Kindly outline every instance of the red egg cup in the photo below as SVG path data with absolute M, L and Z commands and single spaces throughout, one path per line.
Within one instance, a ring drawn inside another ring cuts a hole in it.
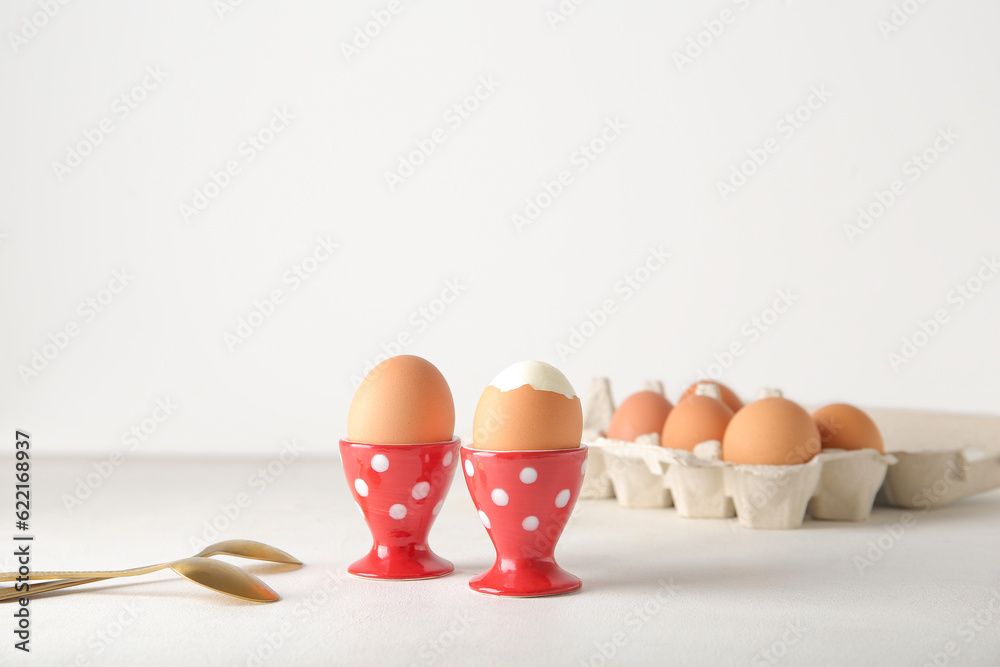
M 373 537 L 373 545 L 368 554 L 348 567 L 348 572 L 359 577 L 398 580 L 436 578 L 452 572 L 455 565 L 432 552 L 427 543 L 429 530 L 441 508 L 458 464 L 459 437 L 449 442 L 403 445 L 379 445 L 340 441 L 341 460 L 348 485 Z
M 496 561 L 490 570 L 472 579 L 469 584 L 474 591 L 501 596 L 528 597 L 553 595 L 578 590 L 582 585 L 581 580 L 558 566 L 554 557 L 554 550 L 575 505 L 583 480 L 587 455 L 587 446 L 572 449 L 528 451 L 490 451 L 461 448 L 465 479 L 474 503 L 496 551 Z

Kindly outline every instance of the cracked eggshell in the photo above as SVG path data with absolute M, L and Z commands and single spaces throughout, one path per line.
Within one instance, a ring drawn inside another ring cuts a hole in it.
M 515 364 L 502 371 L 485 389 L 477 406 L 473 422 L 473 447 L 483 450 L 502 451 L 530 451 L 577 448 L 582 444 L 583 418 L 581 401 L 566 377 L 556 367 L 537 361 L 528 361 Z

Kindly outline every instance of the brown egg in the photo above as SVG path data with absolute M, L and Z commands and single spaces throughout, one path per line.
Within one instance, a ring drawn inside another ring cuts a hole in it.
M 734 413 L 739 411 L 744 405 L 737 395 L 728 387 L 720 383 L 712 381 L 699 381 L 688 387 L 682 395 L 680 400 L 682 401 L 686 398 L 695 394 L 698 385 L 707 383 L 717 385 L 720 389 L 722 400 Z
M 631 395 L 623 401 L 614 413 L 606 434 L 608 438 L 632 442 L 639 436 L 654 433 L 659 434 L 673 406 L 665 397 L 655 391 L 641 391 Z
M 847 450 L 872 449 L 884 454 L 884 445 L 882 436 L 876 424 L 864 411 L 847 404 L 832 404 L 821 408 L 813 413 L 812 417 L 816 423 L 820 433 L 823 449 L 842 449 Z
M 723 460 L 731 463 L 758 465 L 791 465 L 805 463 L 812 459 L 821 449 L 819 430 L 810 415 L 797 404 L 785 398 L 771 397 L 761 399 L 747 405 L 735 414 L 725 431 L 722 452 Z
M 673 409 L 667 418 L 661 434 L 661 446 L 669 448 L 693 451 L 696 445 L 711 440 L 722 442 L 727 426 L 735 413 L 722 401 L 707 395 L 693 395 L 680 401 Z
M 347 439 L 354 442 L 373 444 L 419 444 L 451 441 L 454 436 L 455 414 L 453 398 L 449 386 L 441 373 L 433 364 L 417 356 L 399 355 L 383 361 L 368 373 L 355 392 L 348 415 Z
M 576 448 L 581 445 L 583 422 L 581 401 L 564 375 L 553 367 L 542 362 L 530 361 L 513 365 L 497 376 L 485 389 L 476 408 L 473 423 L 474 448 L 485 450 L 502 451 L 521 450 L 544 450 Z

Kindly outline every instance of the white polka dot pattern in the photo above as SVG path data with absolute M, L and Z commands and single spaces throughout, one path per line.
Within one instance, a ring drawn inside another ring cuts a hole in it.
M 400 520 L 406 517 L 407 513 L 407 509 L 404 505 L 400 504 L 393 504 L 389 509 L 389 516 L 394 519 Z
M 430 490 L 430 484 L 425 481 L 417 483 L 413 488 L 411 494 L 415 500 L 421 500 L 426 498 Z
M 363 497 L 367 497 L 369 492 L 368 485 L 361 478 L 357 478 L 354 483 L 355 490 L 359 495 Z
M 491 498 L 494 503 L 498 506 L 506 506 L 509 501 L 509 496 L 505 490 L 499 488 L 495 488 L 491 493 Z
M 389 469 L 389 461 L 388 457 L 382 454 L 377 454 L 371 458 L 371 465 L 372 469 L 379 473 L 384 472 Z
M 558 493 L 555 500 L 555 504 L 557 508 L 564 508 L 568 504 L 571 494 L 570 489 L 564 489 Z
M 527 531 L 533 531 L 537 529 L 539 525 L 539 521 L 537 517 L 533 516 L 527 516 L 522 522 L 522 528 Z
M 535 482 L 538 478 L 538 474 L 536 469 L 531 467 L 525 467 L 520 471 L 519 478 L 522 483 L 527 484 L 531 484 Z

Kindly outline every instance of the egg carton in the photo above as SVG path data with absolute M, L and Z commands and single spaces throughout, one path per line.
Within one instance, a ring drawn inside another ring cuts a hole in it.
M 800 527 L 806 515 L 816 519 L 839 521 L 863 521 L 868 518 L 888 467 L 897 459 L 871 450 L 851 451 L 826 450 L 804 464 L 783 466 L 730 464 L 721 460 L 721 443 L 714 441 L 703 442 L 691 452 L 661 448 L 655 433 L 640 438 L 634 443 L 598 438 L 591 445 L 591 451 L 600 451 L 617 500 L 621 506 L 631 508 L 675 507 L 682 518 L 728 518 L 736 516 L 743 527 L 757 529 L 787 529 Z
M 656 434 L 641 437 L 634 444 L 602 437 L 614 408 L 607 379 L 592 380 L 585 405 L 585 434 L 591 457 L 584 488 L 590 498 L 616 497 L 620 506 L 632 508 L 676 507 L 679 515 L 686 518 L 728 518 L 735 515 L 744 528 L 797 529 L 807 514 L 815 519 L 839 521 L 865 521 L 876 501 L 898 507 L 932 508 L 1000 486 L 1000 452 L 992 455 L 960 450 L 899 451 L 884 455 L 872 450 L 825 450 L 805 464 L 785 466 L 737 465 L 721 461 L 721 444 L 714 440 L 701 444 L 692 452 L 662 448 Z M 957 425 L 956 417 L 894 411 L 871 411 L 888 442 L 895 442 L 894 422 L 904 423 L 911 429 L 918 423 L 910 444 L 920 446 L 929 432 L 943 436 Z M 970 435 L 1000 451 L 1000 418 L 971 417 L 982 422 Z M 662 391 L 660 383 L 647 383 L 645 388 Z M 985 428 L 997 441 L 981 437 Z
M 898 410 L 869 410 L 870 415 L 877 423 L 887 442 L 892 444 L 898 463 L 891 466 L 877 500 L 879 504 L 910 509 L 925 510 L 943 506 L 974 495 L 1000 488 L 1000 418 L 980 415 L 960 415 Z M 950 443 L 952 447 L 942 448 L 941 443 Z

